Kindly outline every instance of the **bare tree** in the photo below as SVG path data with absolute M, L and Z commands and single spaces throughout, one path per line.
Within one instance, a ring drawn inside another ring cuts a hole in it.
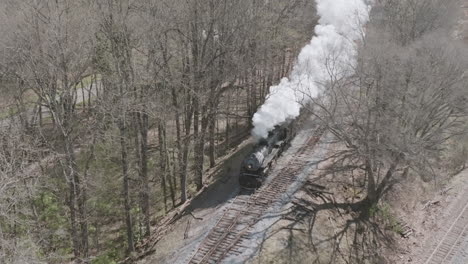
M 0 128 L 0 226 L 0 261 L 3 263 L 40 263 L 40 259 L 38 254 L 40 250 L 34 228 L 36 227 L 35 220 L 37 220 L 37 212 L 33 201 L 38 189 L 40 173 L 34 169 L 38 167 L 38 160 L 39 153 L 38 142 L 35 138 L 23 133 L 21 124 L 15 123 L 6 128 Z
M 77 140 L 77 126 L 81 121 L 76 111 L 77 99 L 77 86 L 89 66 L 92 43 L 93 29 L 91 21 L 71 10 L 81 10 L 86 14 L 84 2 L 80 1 L 46 1 L 42 2 L 28 1 L 20 4 L 12 2 L 12 7 L 16 7 L 17 12 L 11 14 L 18 20 L 18 30 L 10 35 L 10 39 L 16 42 L 15 48 L 16 64 L 12 65 L 12 71 L 21 82 L 22 86 L 32 90 L 39 99 L 38 102 L 47 109 L 54 126 L 54 131 L 60 139 L 58 144 L 46 141 L 53 150 L 62 154 L 64 158 L 60 161 L 66 181 L 69 185 L 69 196 L 67 201 L 70 212 L 70 226 L 75 258 L 88 258 L 88 230 L 86 204 L 87 199 L 85 182 L 77 166 L 75 145 Z
M 457 18 L 456 12 L 459 1 L 447 0 L 448 1 L 440 0 L 404 0 L 400 1 L 396 0 L 380 0 L 375 3 L 376 8 L 380 10 L 377 14 L 378 19 L 373 20 L 374 25 L 378 23 L 381 28 L 384 28 L 390 32 L 397 42 L 403 45 L 408 44 L 427 33 L 437 30 L 450 30 Z
M 453 137 L 466 132 L 467 77 L 465 72 L 466 68 L 466 50 L 449 38 L 447 34 L 434 33 L 435 29 L 411 36 L 412 42 L 401 42 L 400 36 L 394 34 L 371 22 L 364 42 L 359 50 L 358 62 L 351 76 L 343 78 L 332 74 L 326 85 L 324 96 L 314 100 L 314 112 L 328 130 L 335 138 L 339 148 L 330 158 L 333 162 L 329 172 L 357 172 L 365 176 L 367 196 L 364 200 L 357 204 L 355 210 L 359 205 L 374 206 L 394 184 L 403 180 L 411 173 L 416 173 L 425 178 L 433 175 L 434 165 L 441 155 L 447 142 Z
M 160 213 L 163 199 L 166 211 L 170 210 L 167 201 L 169 197 L 174 207 L 184 203 L 206 184 L 206 166 L 216 167 L 216 158 L 249 136 L 249 120 L 268 92 L 268 87 L 286 74 L 301 43 L 310 38 L 308 28 L 310 1 L 251 0 L 219 1 L 146 0 L 52 1 L 28 0 L 24 1 L 2 0 L 0 4 L 0 19 L 6 26 L 0 28 L 0 90 L 6 83 L 13 100 L 8 99 L 8 114 L 14 117 L 10 120 L 3 118 L 4 112 L 0 109 L 0 125 L 21 124 L 21 132 L 38 140 L 48 161 L 42 169 L 48 175 L 39 189 L 39 219 L 53 207 L 56 218 L 44 221 L 33 219 L 43 237 L 38 244 L 46 260 L 73 258 L 77 262 L 90 262 L 90 256 L 103 254 L 110 248 L 99 240 L 107 239 L 108 233 L 99 231 L 121 218 L 126 237 L 119 245 L 130 253 L 135 250 L 136 244 L 151 235 L 151 221 Z M 107 206 L 115 207 L 122 204 L 122 211 L 106 210 Z M 62 252 L 73 252 L 73 256 L 54 256 Z M 121 195 L 113 195 L 118 182 Z M 53 197 L 51 203 L 45 203 L 43 198 Z

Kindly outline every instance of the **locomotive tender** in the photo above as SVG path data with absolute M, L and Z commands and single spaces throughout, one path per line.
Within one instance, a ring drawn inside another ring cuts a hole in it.
M 243 188 L 252 189 L 259 188 L 265 180 L 268 172 L 272 164 L 281 154 L 287 147 L 293 136 L 291 127 L 293 122 L 288 122 L 285 124 L 276 126 L 273 130 L 268 133 L 268 137 L 260 140 L 254 148 L 253 152 L 242 162 L 239 179 L 239 183 Z

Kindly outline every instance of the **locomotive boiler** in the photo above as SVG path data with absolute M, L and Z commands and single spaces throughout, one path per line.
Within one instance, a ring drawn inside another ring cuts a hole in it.
M 260 140 L 254 148 L 253 152 L 243 160 L 240 171 L 239 182 L 243 188 L 254 189 L 259 188 L 265 180 L 268 172 L 273 162 L 278 158 L 288 145 L 291 138 L 291 132 L 287 125 L 280 126 L 276 126 L 273 130 L 269 132 L 268 137 Z

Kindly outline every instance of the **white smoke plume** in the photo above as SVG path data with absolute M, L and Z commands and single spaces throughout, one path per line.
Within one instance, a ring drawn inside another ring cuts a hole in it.
M 305 95 L 315 97 L 320 93 L 320 83 L 325 83 L 330 79 L 330 75 L 338 77 L 347 75 L 355 63 L 356 47 L 356 42 L 363 37 L 363 28 L 369 17 L 370 6 L 366 5 L 363 0 L 316 0 L 318 13 L 320 17 L 319 22 L 315 29 L 315 33 L 310 43 L 302 49 L 295 65 L 289 78 L 283 78 L 278 85 L 270 87 L 270 94 L 265 102 L 253 117 L 254 128 L 251 134 L 256 138 L 264 138 L 275 126 L 298 116 Z

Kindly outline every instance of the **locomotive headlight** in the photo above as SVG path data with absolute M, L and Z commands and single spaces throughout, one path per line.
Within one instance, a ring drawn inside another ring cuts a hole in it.
M 246 167 L 248 167 L 248 169 L 252 169 L 252 165 L 250 164 Z

